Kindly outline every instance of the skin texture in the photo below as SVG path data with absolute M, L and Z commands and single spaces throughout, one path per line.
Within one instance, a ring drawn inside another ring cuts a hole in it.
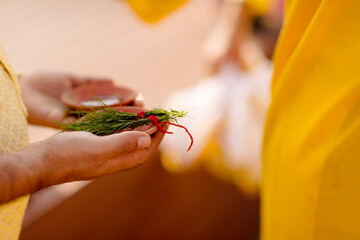
M 22 76 L 20 79 L 23 100 L 29 112 L 28 122 L 32 124 L 40 125 L 57 128 L 58 126 L 56 122 L 74 121 L 75 119 L 67 117 L 66 112 L 67 106 L 64 105 L 60 99 L 60 95 L 67 90 L 68 90 L 82 84 L 103 81 L 112 81 L 111 79 L 98 77 L 84 77 L 55 72 L 41 72 Z M 143 106 L 143 100 L 138 98 L 135 102 L 135 106 Z
M 93 179 L 101 176 L 136 167 L 145 162 L 156 149 L 164 135 L 158 131 L 150 136 L 144 132 L 130 131 L 101 137 L 85 132 L 70 132 L 60 133 L 42 141 L 31 144 L 19 152 L 0 155 L 0 203 L 4 203 L 23 195 L 34 192 L 49 186 L 72 181 Z M 105 79 L 76 77 L 67 74 L 51 73 L 40 73 L 22 77 L 21 81 L 23 98 L 29 112 L 29 122 L 47 126 L 55 126 L 53 121 L 67 121 L 64 111 L 66 107 L 60 102 L 59 97 L 62 92 L 78 84 L 91 81 L 101 81 Z M 162 127 L 167 130 L 167 125 Z

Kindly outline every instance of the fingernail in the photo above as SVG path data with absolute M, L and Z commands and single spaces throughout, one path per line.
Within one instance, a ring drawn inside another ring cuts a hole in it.
M 149 136 L 141 136 L 143 137 L 139 137 L 138 140 L 138 149 L 142 149 L 150 146 L 151 142 L 151 140 Z

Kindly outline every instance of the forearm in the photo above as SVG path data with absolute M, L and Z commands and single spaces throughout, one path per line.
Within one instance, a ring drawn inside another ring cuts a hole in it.
M 26 194 L 30 193 L 35 191 L 37 187 L 34 181 L 34 177 L 38 174 L 32 171 L 26 170 L 26 166 L 31 163 L 27 162 L 25 165 L 25 160 L 23 154 L 17 153 L 7 154 L 0 155 L 0 203 L 4 203 Z M 37 171 L 35 167 L 33 170 Z
M 31 144 L 17 153 L 5 154 L 0 155 L 0 204 L 10 201 L 23 195 L 35 192 L 39 190 L 50 186 L 78 180 L 88 180 L 120 171 L 129 169 L 141 165 L 153 152 L 159 144 L 164 134 L 160 132 L 155 133 L 152 139 L 147 133 L 134 131 L 130 131 L 106 136 L 96 136 L 87 132 L 72 132 L 60 133 L 53 136 L 40 142 Z
M 49 172 L 45 169 L 47 168 L 44 162 L 45 155 L 43 151 L 37 151 L 37 145 L 32 143 L 31 147 L 28 147 L 19 152 L 8 154 L 4 154 L 0 155 L 0 204 L 7 202 L 24 195 L 35 192 L 51 185 L 60 183 L 58 176 L 53 172 L 51 178 L 49 176 Z

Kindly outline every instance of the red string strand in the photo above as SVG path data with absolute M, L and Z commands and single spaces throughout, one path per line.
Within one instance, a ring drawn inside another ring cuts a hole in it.
M 149 118 L 150 121 L 156 125 L 159 131 L 165 134 L 165 133 L 172 134 L 173 134 L 173 132 L 169 132 L 165 130 L 161 127 L 160 123 L 166 123 L 164 122 L 160 122 L 158 121 L 158 117 L 154 115 L 150 115 Z
M 144 111 L 140 111 L 142 112 L 137 113 L 138 118 L 146 118 L 145 112 Z
M 162 123 L 167 123 L 167 124 L 182 128 L 186 131 L 189 136 L 191 140 L 190 146 L 188 147 L 187 151 L 188 151 L 192 148 L 193 142 L 193 138 L 191 134 L 186 127 L 185 127 L 181 125 L 177 124 L 167 121 L 168 122 L 159 122 Z
M 189 136 L 191 140 L 190 146 L 188 147 L 187 151 L 188 151 L 192 148 L 193 144 L 193 138 L 191 134 L 186 127 L 183 126 L 178 124 L 173 123 L 169 121 L 160 122 L 158 121 L 158 117 L 154 115 L 150 115 L 149 118 L 150 121 L 156 125 L 159 130 L 160 131 L 165 134 L 165 133 L 172 134 L 174 133 L 172 132 L 165 131 L 164 128 L 163 130 L 160 124 L 167 124 L 182 128 L 186 131 Z M 138 114 L 139 116 L 139 113 Z

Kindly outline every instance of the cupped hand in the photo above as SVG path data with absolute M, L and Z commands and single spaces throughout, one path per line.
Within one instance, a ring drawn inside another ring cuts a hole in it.
M 53 127 L 58 127 L 57 122 L 67 122 L 66 110 L 68 108 L 60 101 L 60 96 L 63 92 L 81 84 L 102 81 L 112 81 L 108 78 L 82 77 L 68 74 L 53 72 L 40 72 L 42 73 L 37 73 L 25 75 L 20 78 L 20 82 L 22 91 L 22 98 L 28 110 L 29 115 L 28 118 L 29 123 Z
M 129 131 L 102 137 L 96 136 L 86 132 L 70 132 L 60 133 L 40 142 L 32 143 L 20 151 L 7 154 L 0 154 L 0 204 L 10 201 L 26 194 L 32 193 L 49 186 L 79 180 L 88 180 L 113 173 L 118 171 L 131 169 L 144 163 L 153 153 L 163 138 L 164 134 L 158 131 L 150 136 L 147 133 L 135 131 Z M 162 127 L 167 130 L 167 125 Z
M 150 136 L 144 132 L 130 131 L 106 136 L 96 136 L 87 132 L 66 132 L 57 134 L 43 141 L 31 144 L 21 152 L 33 157 L 35 161 L 33 172 L 41 172 L 40 177 L 42 181 L 34 181 L 42 184 L 35 189 L 39 189 L 56 184 L 72 181 L 93 179 L 101 176 L 136 167 L 145 162 L 157 148 L 163 138 L 164 134 L 158 131 Z M 167 125 L 162 127 L 167 130 Z

